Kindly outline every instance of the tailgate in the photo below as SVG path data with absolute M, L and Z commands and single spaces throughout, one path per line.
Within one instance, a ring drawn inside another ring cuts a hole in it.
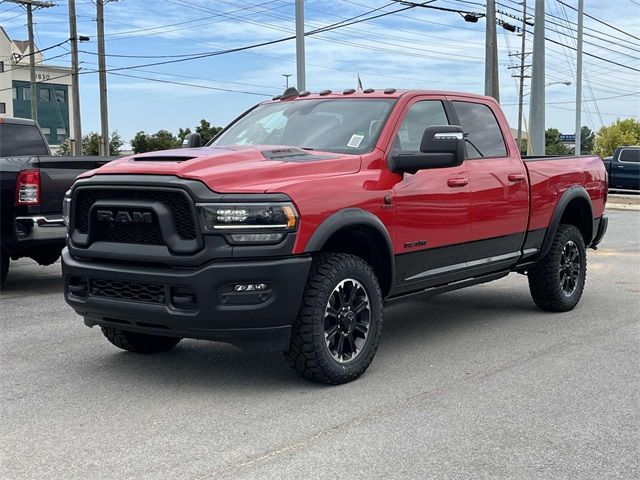
M 41 156 L 38 160 L 38 165 L 40 169 L 41 179 L 41 214 L 61 214 L 62 210 L 62 203 L 65 192 L 71 187 L 78 175 L 86 171 L 96 169 L 114 159 L 114 157 L 80 156 L 75 157 L 53 156 L 47 157 Z

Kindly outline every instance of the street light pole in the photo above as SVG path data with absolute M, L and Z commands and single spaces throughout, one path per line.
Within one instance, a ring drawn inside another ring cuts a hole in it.
M 296 70 L 297 89 L 301 92 L 306 90 L 305 67 L 305 44 L 304 21 L 304 0 L 295 0 L 296 33 L 296 54 L 297 72 Z
M 545 0 L 535 0 L 535 15 L 533 49 L 531 93 L 529 131 L 530 144 L 534 155 L 541 156 L 545 154 Z
M 288 90 L 289 86 L 289 77 L 293 76 L 291 75 L 293 74 L 282 74 L 286 79 L 286 87 Z
M 582 86 L 582 74 L 583 38 L 583 26 L 584 4 L 583 0 L 578 0 L 578 12 L 577 35 L 577 50 L 576 73 L 576 108 L 575 117 L 575 155 L 581 155 L 581 108 Z

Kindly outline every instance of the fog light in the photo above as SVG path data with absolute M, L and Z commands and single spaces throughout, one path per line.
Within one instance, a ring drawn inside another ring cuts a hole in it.
M 231 234 L 230 236 L 233 241 L 239 243 L 276 243 L 280 241 L 284 237 L 284 233 L 248 233 L 246 234 Z
M 265 283 L 251 283 L 247 284 L 238 284 L 234 285 L 234 291 L 238 292 L 249 291 L 265 291 L 269 289 L 269 284 Z

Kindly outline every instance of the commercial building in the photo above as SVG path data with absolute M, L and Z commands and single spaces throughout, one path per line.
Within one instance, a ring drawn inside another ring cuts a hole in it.
M 70 68 L 46 65 L 43 56 L 36 45 L 34 55 L 36 67 L 36 76 L 37 120 L 50 145 L 55 148 L 68 138 L 73 136 L 73 113 L 71 93 L 71 84 L 72 80 Z M 29 41 L 11 40 L 4 29 L 0 26 L 0 117 L 5 116 L 24 118 L 31 118 L 31 95 Z

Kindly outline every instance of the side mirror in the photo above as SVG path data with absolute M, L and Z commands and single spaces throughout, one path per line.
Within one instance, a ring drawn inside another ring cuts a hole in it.
M 427 127 L 423 135 L 419 152 L 412 152 L 400 151 L 392 154 L 390 161 L 390 167 L 392 171 L 398 172 L 415 173 L 420 170 L 424 169 L 454 167 L 460 165 L 464 160 L 465 143 L 463 129 L 459 126 L 446 125 Z
M 201 137 L 199 133 L 192 133 L 188 135 L 187 135 L 183 141 L 182 146 L 182 148 L 195 148 L 200 147 L 202 146 L 202 142 Z

